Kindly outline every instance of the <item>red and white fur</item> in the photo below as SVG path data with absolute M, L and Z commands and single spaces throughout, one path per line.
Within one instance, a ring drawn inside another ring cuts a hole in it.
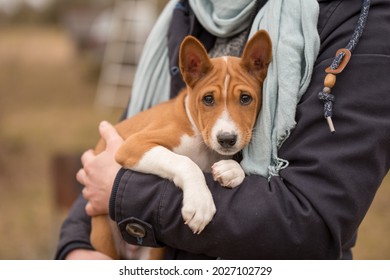
M 216 213 L 216 208 L 210 191 L 207 185 L 203 172 L 211 172 L 215 180 L 225 187 L 233 188 L 241 184 L 244 179 L 245 174 L 240 165 L 231 158 L 249 143 L 254 125 L 262 103 L 262 86 L 271 58 L 271 41 L 266 31 L 258 31 L 248 42 L 243 52 L 242 58 L 232 57 L 209 58 L 205 49 L 198 40 L 190 36 L 186 37 L 181 45 L 179 59 L 181 72 L 186 86 L 176 98 L 142 112 L 116 125 L 116 129 L 125 141 L 116 154 L 116 160 L 125 168 L 144 173 L 154 174 L 173 181 L 183 192 L 182 216 L 185 222 L 194 233 L 201 233 Z M 92 229 L 91 242 L 96 249 L 114 258 L 119 256 L 114 244 L 107 216 L 97 216 L 92 218 Z M 104 149 L 105 143 L 101 140 L 94 151 L 98 153 Z

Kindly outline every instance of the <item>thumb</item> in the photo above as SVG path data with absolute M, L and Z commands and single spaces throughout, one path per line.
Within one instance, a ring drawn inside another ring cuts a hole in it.
M 111 149 L 117 150 L 122 143 L 123 143 L 123 139 L 122 138 L 118 133 L 114 126 L 110 123 L 106 121 L 102 121 L 99 126 L 99 130 L 101 137 L 105 140 L 106 144 L 106 148 L 110 150 Z

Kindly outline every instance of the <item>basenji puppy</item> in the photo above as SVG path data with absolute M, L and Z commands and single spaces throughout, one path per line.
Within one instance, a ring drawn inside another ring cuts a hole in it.
M 116 153 L 116 161 L 125 168 L 144 173 L 153 174 L 173 181 L 183 192 L 183 199 L 181 212 L 185 223 L 194 233 L 200 234 L 216 213 L 216 208 L 210 191 L 207 185 L 203 172 L 211 172 L 215 180 L 225 187 L 233 188 L 241 184 L 244 179 L 245 174 L 240 165 L 231 158 L 240 151 L 250 142 L 254 125 L 262 104 L 262 87 L 272 55 L 271 41 L 267 32 L 261 29 L 245 45 L 242 58 L 230 57 L 209 58 L 204 46 L 194 37 L 189 36 L 184 39 L 180 47 L 179 61 L 181 73 L 186 86 L 177 97 L 138 114 L 116 125 L 117 131 L 125 141 Z M 118 252 L 113 243 L 108 217 L 93 217 L 91 241 L 96 249 L 114 258 L 118 258 Z M 106 147 L 102 140 L 95 149 L 96 154 L 100 152 Z

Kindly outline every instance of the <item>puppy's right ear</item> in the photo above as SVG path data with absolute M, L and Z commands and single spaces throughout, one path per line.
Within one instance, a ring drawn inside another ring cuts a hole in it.
M 179 62 L 180 68 L 183 78 L 187 85 L 193 88 L 198 81 L 211 70 L 212 66 L 206 50 L 202 44 L 194 37 L 188 35 L 183 41 L 180 47 Z

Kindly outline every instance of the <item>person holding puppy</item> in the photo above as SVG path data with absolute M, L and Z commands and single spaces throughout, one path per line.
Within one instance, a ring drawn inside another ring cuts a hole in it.
M 165 30 L 164 17 L 156 23 L 157 31 L 166 30 L 167 49 L 155 49 L 153 53 L 165 54 L 169 67 L 160 69 L 169 80 L 167 98 L 175 96 L 184 85 L 176 70 L 178 47 L 185 36 L 190 34 L 198 38 L 206 47 L 210 55 L 239 55 L 253 28 L 268 27 L 274 45 L 285 52 L 276 53 L 270 66 L 273 71 L 264 88 L 269 95 L 277 88 L 294 88 L 294 81 L 290 81 L 288 75 L 283 75 L 284 68 L 299 73 L 301 82 L 297 87 L 294 106 L 280 106 L 285 96 L 277 90 L 279 98 L 274 102 L 264 103 L 256 130 L 264 130 L 263 136 L 255 137 L 255 146 L 242 151 L 242 164 L 247 174 L 242 184 L 234 189 L 224 189 L 206 172 L 206 180 L 214 199 L 217 211 L 213 219 L 200 235 L 192 234 L 181 218 L 182 193 L 172 182 L 153 176 L 122 169 L 114 160 L 114 154 L 123 141 L 110 124 L 103 122 L 99 127 L 102 136 L 107 142 L 107 150 L 96 156 L 89 150 L 82 157 L 83 168 L 77 175 L 78 180 L 85 185 L 82 196 L 76 201 L 63 225 L 56 255 L 56 259 L 103 259 L 108 257 L 94 250 L 89 241 L 90 216 L 108 214 L 118 225 L 125 240 L 136 245 L 139 240 L 126 230 L 128 224 L 135 224 L 147 232 L 142 238 L 142 246 L 166 246 L 166 259 L 351 259 L 359 225 L 367 212 L 378 188 L 390 165 L 390 117 L 388 91 L 390 82 L 387 78 L 390 66 L 390 37 L 385 36 L 390 27 L 390 2 L 385 0 L 371 0 L 367 22 L 359 21 L 366 1 L 341 1 L 321 0 L 304 2 L 318 5 L 318 15 L 315 8 L 306 15 L 312 18 L 284 18 L 287 7 L 278 10 L 280 18 L 270 18 L 266 10 L 279 5 L 293 5 L 293 1 L 270 0 L 266 1 L 251 1 L 238 7 L 236 1 L 210 1 L 212 8 L 202 6 L 200 1 L 175 1 L 171 10 L 165 8 L 165 20 L 170 22 Z M 337 50 L 350 47 L 351 37 L 353 46 L 351 59 L 342 73 L 331 74 L 340 67 L 324 71 L 333 63 Z M 303 20 L 303 28 L 296 29 L 290 38 L 285 28 L 295 26 L 289 20 Z M 268 137 L 271 148 L 263 152 L 256 142 L 263 137 Z M 135 108 L 141 103 L 132 97 L 127 116 L 145 108 Z M 157 96 L 150 99 L 148 106 L 161 101 Z M 305 54 L 297 58 L 299 63 L 290 60 L 296 53 Z M 328 123 L 336 129 L 334 135 L 329 132 Z M 357 31 L 363 31 L 358 40 L 353 36 Z M 137 75 L 134 86 L 143 93 L 142 85 L 136 87 Z M 151 78 L 156 84 L 152 87 L 157 88 L 162 85 Z M 285 122 L 290 124 L 286 131 Z M 274 100 L 271 94 L 267 100 Z M 297 44 L 285 44 L 292 41 Z

